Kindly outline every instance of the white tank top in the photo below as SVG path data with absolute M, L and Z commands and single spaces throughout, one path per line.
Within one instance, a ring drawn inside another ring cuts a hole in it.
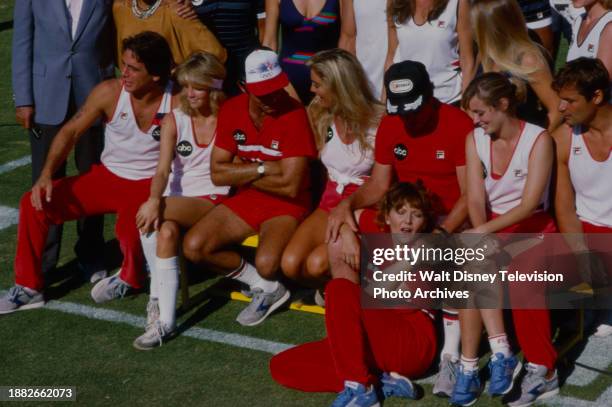
M 568 164 L 571 181 L 575 192 L 577 214 L 580 220 L 599 226 L 612 227 L 612 149 L 605 161 L 601 162 L 594 160 L 584 140 L 580 126 L 575 126 L 572 132 Z
M 478 155 L 483 165 L 485 173 L 485 188 L 488 208 L 495 214 L 502 215 L 520 204 L 527 179 L 530 153 L 538 137 L 545 129 L 530 123 L 523 122 L 523 128 L 509 164 L 504 174 L 500 177 L 492 175 L 492 162 L 491 137 L 481 128 L 474 129 L 474 138 Z M 548 208 L 548 192 L 549 186 L 548 184 L 539 202 L 538 210 L 544 210 Z
M 600 17 L 600 18 L 588 33 L 580 45 L 578 39 L 579 30 L 584 19 L 584 14 L 578 17 L 574 22 L 572 29 L 572 40 L 568 51 L 567 58 L 568 62 L 576 59 L 580 57 L 596 58 L 600 44 L 600 37 L 602 32 L 608 23 L 612 22 L 612 11 L 608 11 L 608 12 Z
M 171 110 L 172 92 L 172 83 L 168 82 L 152 126 L 146 133 L 139 130 L 132 106 L 130 94 L 122 88 L 113 116 L 105 127 L 105 143 L 101 158 L 101 162 L 114 174 L 125 179 L 136 180 L 151 178 L 155 173 L 159 155 L 160 122 L 164 115 Z
M 177 130 L 177 141 L 175 149 L 175 156 L 172 165 L 172 170 L 163 196 L 181 196 L 194 197 L 208 195 L 225 195 L 229 193 L 229 186 L 215 186 L 211 179 L 210 162 L 211 154 L 214 144 L 214 137 L 208 145 L 201 145 L 197 142 L 191 117 L 178 108 L 172 111 Z
M 461 93 L 461 76 L 459 64 L 457 24 L 458 0 L 449 0 L 446 8 L 437 19 L 427 22 L 420 26 L 411 18 L 402 24 L 396 24 L 398 41 L 398 45 L 394 61 L 414 60 L 424 64 L 434 85 L 434 96 L 442 102 L 451 103 L 459 100 Z
M 386 4 L 386 0 L 354 0 L 353 4 L 356 28 L 356 54 L 365 71 L 372 86 L 375 98 L 381 98 L 383 84 L 384 66 L 388 45 L 388 36 L 384 34 L 387 30 Z
M 370 175 L 372 167 L 374 163 L 373 148 L 363 152 L 358 139 L 348 145 L 342 142 L 338 134 L 335 124 L 332 124 L 328 130 L 327 141 L 320 154 L 321 161 L 325 166 L 328 172 L 328 178 L 338 184 L 337 190 L 338 194 L 342 194 L 345 186 L 351 184 L 362 185 L 365 179 Z M 373 147 L 375 137 L 376 129 L 369 129 L 367 139 L 369 144 Z

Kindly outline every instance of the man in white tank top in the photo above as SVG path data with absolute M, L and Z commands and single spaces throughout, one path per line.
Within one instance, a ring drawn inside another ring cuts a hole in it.
M 579 270 L 588 284 L 592 278 L 597 279 L 597 271 L 592 268 L 592 256 L 587 255 L 592 251 L 597 251 L 606 268 L 609 282 L 612 274 L 612 246 L 610 242 L 612 234 L 612 136 L 612 106 L 610 102 L 609 75 L 603 63 L 596 59 L 582 57 L 568 63 L 556 76 L 553 85 L 561 100 L 560 109 L 565 121 L 571 128 L 564 126 L 558 128 L 553 134 L 557 147 L 557 179 L 555 205 L 558 227 L 562 233 L 579 234 L 575 239 L 566 239 L 577 256 Z M 595 334 L 602 337 L 612 334 L 612 322 L 608 310 Z
M 92 297 L 97 303 L 124 296 L 129 290 L 142 288 L 144 279 L 143 258 L 135 217 L 138 207 L 147 199 L 159 152 L 159 119 L 171 109 L 171 53 L 167 43 L 159 34 L 144 32 L 124 41 L 122 78 L 108 80 L 95 87 L 80 110 L 59 132 L 53 142 L 40 177 L 31 190 L 23 196 L 20 203 L 17 250 L 15 261 L 15 285 L 6 296 L 0 299 L 0 314 L 43 306 L 44 281 L 41 269 L 41 258 L 49 226 L 91 215 L 117 213 L 116 234 L 124 257 L 120 272 L 99 282 L 92 290 Z M 81 135 L 100 118 L 106 118 L 105 144 L 101 163 L 85 174 L 52 181 L 51 176 L 65 159 Z

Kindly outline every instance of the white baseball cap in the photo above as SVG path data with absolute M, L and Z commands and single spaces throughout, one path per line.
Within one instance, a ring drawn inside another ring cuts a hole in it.
M 270 50 L 263 50 L 259 49 L 252 52 L 248 55 L 245 61 L 245 71 L 246 87 L 249 93 L 259 96 L 265 95 L 284 88 L 289 84 L 288 78 L 281 68 L 279 63 L 277 54 Z

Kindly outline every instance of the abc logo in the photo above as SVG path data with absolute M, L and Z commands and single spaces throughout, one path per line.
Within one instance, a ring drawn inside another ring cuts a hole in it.
M 194 7 L 196 7 L 202 5 L 204 2 L 204 0 L 191 0 L 192 3 Z
M 193 146 L 187 141 L 182 141 L 177 145 L 176 149 L 177 153 L 184 157 L 186 157 L 190 155 L 193 151 Z
M 328 127 L 326 136 L 325 141 L 325 143 L 328 143 L 333 137 L 333 131 L 331 127 Z
M 398 144 L 394 147 L 393 152 L 397 160 L 403 160 L 407 157 L 408 151 L 407 147 L 402 144 Z
M 243 131 L 239 130 L 236 130 L 233 134 L 233 138 L 237 144 L 242 145 L 246 143 L 246 139 L 247 139 L 246 135 Z
M 160 141 L 161 130 L 160 126 L 156 126 L 152 132 L 151 135 L 154 140 L 159 141 Z

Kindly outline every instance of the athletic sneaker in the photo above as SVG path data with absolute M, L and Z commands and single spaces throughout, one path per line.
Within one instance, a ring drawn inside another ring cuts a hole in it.
M 345 381 L 345 388 L 337 397 L 332 404 L 331 407 L 379 407 L 380 404 L 373 386 L 366 387 L 359 383 L 351 381 Z
M 465 406 L 470 406 L 476 402 L 482 390 L 480 379 L 478 374 L 478 370 L 469 371 L 465 371 L 462 365 L 460 363 L 457 372 L 457 376 L 455 386 L 450 401 L 452 405 Z
M 124 282 L 119 276 L 120 271 L 114 275 L 103 279 L 94 286 L 91 291 L 91 298 L 97 303 L 101 303 L 115 299 L 124 297 L 131 290 L 131 286 Z
M 4 297 L 0 298 L 0 314 L 6 314 L 21 310 L 33 309 L 42 307 L 45 303 L 43 294 L 29 288 L 19 285 L 14 285 Z
M 150 326 L 156 322 L 160 317 L 159 302 L 157 298 L 150 298 L 148 302 L 146 307 L 147 317 L 146 321 L 145 330 L 148 330 Z
M 290 297 L 290 292 L 279 282 L 276 290 L 270 293 L 265 292 L 259 288 L 255 288 L 251 290 L 252 296 L 252 301 L 244 310 L 240 312 L 236 319 L 237 322 L 244 326 L 254 326 L 259 324 L 265 320 L 268 315 L 288 301 Z
M 325 308 L 325 299 L 324 290 L 322 289 L 316 289 L 314 295 L 314 300 L 315 304 L 321 307 Z
M 161 321 L 157 320 L 150 325 L 147 329 L 144 334 L 134 340 L 133 345 L 135 349 L 142 350 L 150 350 L 154 348 L 162 345 L 174 332 L 168 328 Z
M 78 262 L 77 266 L 81 271 L 86 279 L 90 281 L 90 283 L 94 284 L 108 276 L 108 272 L 106 268 L 103 264 L 99 262 L 85 263 Z
M 603 323 L 598 326 L 594 334 L 595 337 L 603 338 L 612 335 L 612 325 Z
M 497 353 L 492 356 L 488 364 L 490 375 L 490 381 L 488 389 L 488 393 L 492 396 L 498 396 L 506 394 L 512 389 L 514 380 L 519 373 L 522 367 L 521 363 L 515 355 L 511 355 L 508 357 L 504 357 L 503 353 Z
M 446 397 L 448 398 L 452 396 L 453 391 L 456 381 L 459 364 L 458 360 L 453 361 L 451 355 L 444 354 L 440 362 L 438 375 L 433 388 L 433 394 L 439 397 Z
M 520 394 L 516 400 L 508 402 L 508 405 L 512 407 L 523 407 L 528 406 L 539 400 L 549 398 L 559 393 L 559 385 L 556 371 L 552 379 L 546 379 L 547 369 L 545 366 L 528 363 L 526 366 L 526 372 L 527 372 L 522 381 Z
M 384 372 L 381 378 L 382 390 L 385 398 L 396 397 L 406 398 L 416 400 L 422 395 L 409 379 L 395 372 L 391 372 L 388 374 Z

